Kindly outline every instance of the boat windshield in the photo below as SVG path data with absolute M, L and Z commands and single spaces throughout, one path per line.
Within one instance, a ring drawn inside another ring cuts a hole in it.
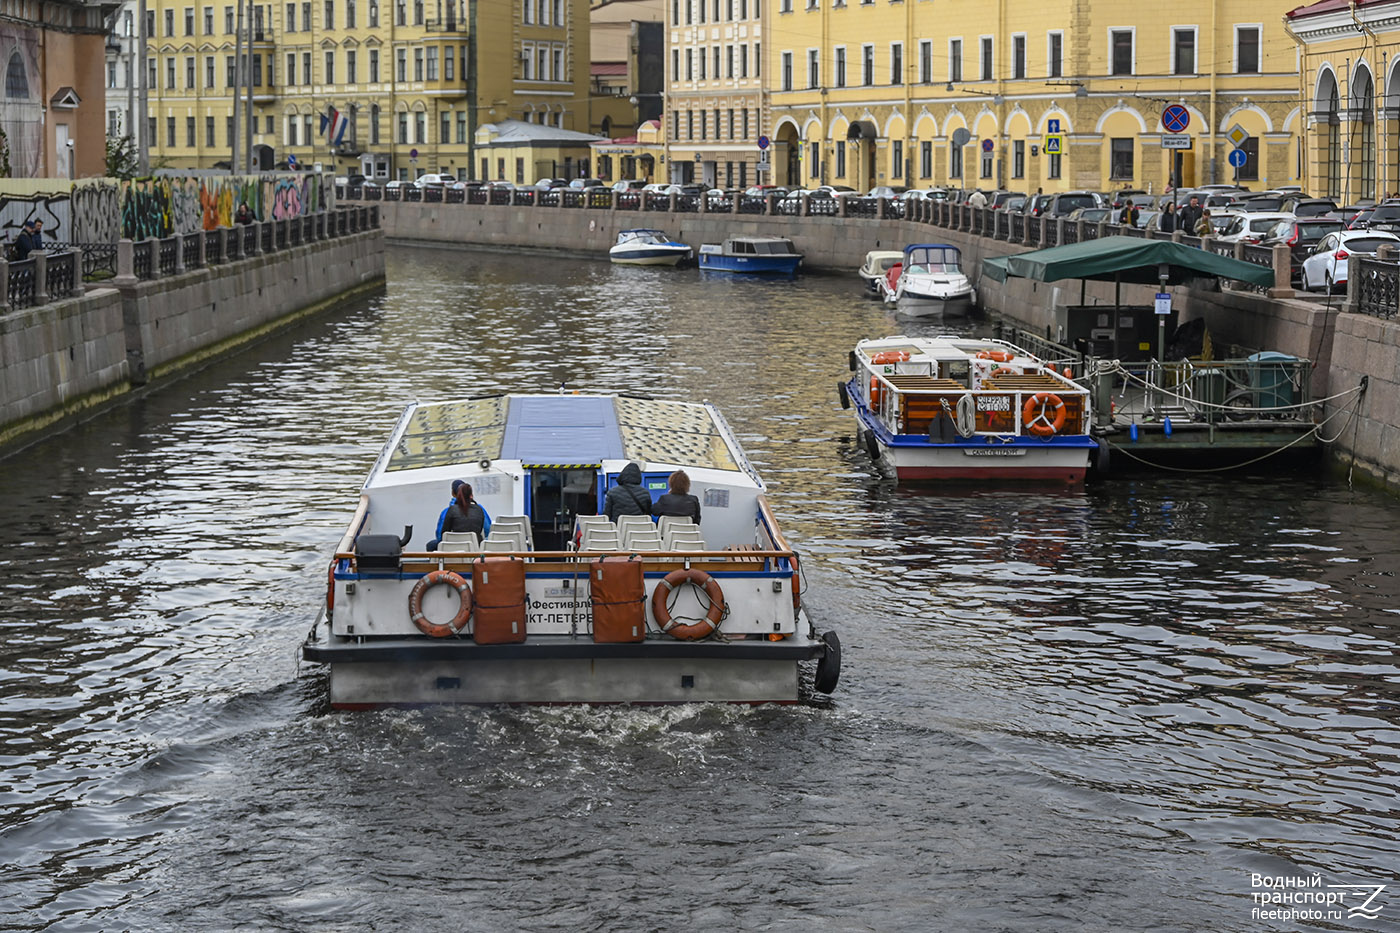
M 921 247 L 907 250 L 905 256 L 907 271 L 913 273 L 956 274 L 960 273 L 960 256 L 957 249 L 949 247 Z
M 774 255 L 787 254 L 795 252 L 791 242 L 785 239 L 775 239 L 773 240 L 757 241 L 753 244 L 755 253 Z

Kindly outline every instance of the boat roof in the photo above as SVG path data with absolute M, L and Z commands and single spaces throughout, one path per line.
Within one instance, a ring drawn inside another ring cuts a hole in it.
M 630 460 L 740 472 L 743 457 L 717 410 L 706 404 L 616 396 L 582 395 L 506 395 L 408 406 L 382 466 L 385 472 L 409 471 L 498 460 L 519 461 L 527 465 L 597 465 L 606 460 Z
M 619 235 L 628 234 L 655 234 L 665 236 L 664 231 L 654 228 L 630 228 L 619 231 Z
M 790 242 L 790 238 L 782 236 L 730 236 L 725 239 L 730 242 Z
M 901 251 L 895 250 L 872 250 L 867 252 L 866 259 L 876 258 L 880 259 L 887 258 L 901 258 L 905 254 Z
M 944 360 L 965 357 L 969 359 L 976 358 L 979 352 L 990 350 L 1011 351 L 1018 357 L 1037 362 L 1041 361 L 1028 351 L 1002 340 L 955 335 L 923 336 L 913 337 L 901 335 L 863 340 L 857 344 L 857 350 L 869 356 L 884 351 L 904 351 L 910 355 L 910 362 L 921 359 L 937 359 Z
M 907 254 L 916 250 L 925 249 L 944 249 L 951 250 L 960 254 L 960 249 L 950 244 L 934 243 L 924 243 L 922 244 L 911 244 L 906 246 L 903 252 Z

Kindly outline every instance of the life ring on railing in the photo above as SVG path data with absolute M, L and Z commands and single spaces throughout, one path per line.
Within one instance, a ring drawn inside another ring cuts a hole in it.
M 870 383 L 869 398 L 871 407 L 877 406 L 881 403 L 883 395 L 883 391 L 878 377 L 872 375 Z
M 1040 392 L 1027 399 L 1022 409 L 1022 420 L 1025 427 L 1032 434 L 1043 437 L 1053 436 L 1064 427 L 1067 413 L 1065 404 L 1056 394 L 1048 392 Z M 1048 415 L 1053 410 L 1053 419 Z
M 1003 376 L 1021 375 L 1020 371 L 1004 366 L 999 366 L 991 371 L 988 378 L 996 378 Z
M 871 362 L 878 365 L 905 362 L 910 359 L 910 353 L 906 351 L 892 350 L 880 351 L 872 355 Z
M 989 348 L 979 351 L 976 355 L 978 359 L 990 360 L 1000 363 L 1005 363 L 1009 362 L 1015 358 L 1015 354 L 1009 351 L 999 349 Z
M 655 588 L 651 603 L 654 619 L 663 632 L 681 640 L 696 640 L 706 637 L 715 631 L 725 612 L 725 604 L 722 589 L 710 574 L 694 568 L 671 571 Z M 674 589 L 689 584 L 703 589 L 710 602 L 705 619 L 695 623 L 679 624 L 673 619 L 668 604 L 668 596 Z
M 424 575 L 412 589 L 409 599 L 410 617 L 417 628 L 425 634 L 439 638 L 458 635 L 465 627 L 474 607 L 471 588 L 466 579 L 455 572 L 444 570 L 437 570 Z M 460 601 L 459 612 L 446 624 L 433 623 L 426 618 L 422 611 L 423 598 L 428 589 L 438 584 L 447 584 L 457 591 Z

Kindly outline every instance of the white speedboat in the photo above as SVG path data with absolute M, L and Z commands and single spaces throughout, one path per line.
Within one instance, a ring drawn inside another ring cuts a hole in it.
M 1083 483 L 1096 443 L 1090 436 L 1091 415 L 1089 391 L 1028 352 L 1003 341 L 954 336 L 926 337 L 895 336 L 859 342 L 849 358 L 853 377 L 837 386 L 842 407 L 855 409 L 861 442 L 875 462 L 890 467 L 899 481 L 1020 480 L 1072 484 Z
M 871 295 L 880 295 L 880 283 L 885 277 L 893 266 L 902 262 L 903 256 L 902 251 L 882 250 L 872 250 L 867 253 L 863 264 L 857 272 Z
M 615 245 L 610 248 L 609 255 L 611 262 L 618 264 L 645 265 L 675 265 L 683 260 L 692 258 L 693 253 L 691 247 L 671 239 L 661 230 L 638 228 L 620 231 Z
M 305 659 L 329 665 L 330 703 L 337 709 L 432 703 L 557 703 L 796 702 L 802 697 L 800 664 L 816 662 L 814 690 L 833 691 L 839 674 L 840 648 L 835 633 L 817 634 L 802 606 L 798 559 L 772 512 L 762 483 L 721 414 L 710 405 L 595 395 L 507 395 L 407 407 L 364 483 L 358 507 L 330 562 L 324 611 L 302 648 Z M 666 491 L 670 474 L 684 468 L 700 498 L 701 521 L 602 516 L 607 489 L 640 469 L 639 497 Z M 484 541 L 465 531 L 432 541 L 454 479 L 462 479 L 493 520 Z
M 899 264 L 889 270 L 879 285 L 885 302 L 897 304 L 899 312 L 913 316 L 954 313 L 966 313 L 975 302 L 975 291 L 961 268 L 959 248 L 945 244 L 914 244 L 905 247 Z

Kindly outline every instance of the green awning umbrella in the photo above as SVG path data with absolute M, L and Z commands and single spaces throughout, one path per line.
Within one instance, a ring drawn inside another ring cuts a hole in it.
M 1166 285 L 1186 284 L 1202 277 L 1226 278 L 1266 287 L 1274 285 L 1275 278 L 1272 266 L 1261 266 L 1170 241 L 1121 236 L 1112 236 L 1020 254 L 983 259 L 981 273 L 1001 283 L 1011 276 L 1050 282 L 1073 278 L 1132 283 L 1153 286 L 1162 285 L 1162 272 L 1166 271 Z

